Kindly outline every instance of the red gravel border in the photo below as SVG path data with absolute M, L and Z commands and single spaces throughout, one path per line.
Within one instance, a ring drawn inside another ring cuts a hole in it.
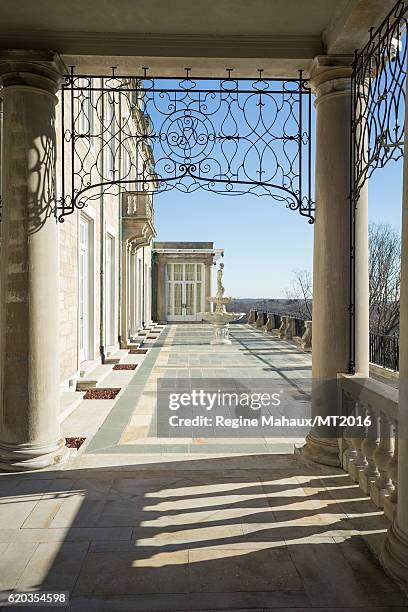
M 113 370 L 135 370 L 137 366 L 137 364 L 116 364 L 113 368 Z
M 69 448 L 74 448 L 79 449 L 85 441 L 87 439 L 84 437 L 69 437 L 65 438 L 66 443 L 65 446 Z
M 121 389 L 119 388 L 95 388 L 87 390 L 85 394 L 83 400 L 90 400 L 94 399 L 97 400 L 102 399 L 106 399 L 110 400 L 115 399 L 117 395 Z

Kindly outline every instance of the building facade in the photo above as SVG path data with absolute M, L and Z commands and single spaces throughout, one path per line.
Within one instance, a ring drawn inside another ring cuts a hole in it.
M 216 261 L 224 252 L 220 249 L 215 249 L 213 242 L 153 242 L 154 317 L 159 323 L 176 322 L 198 322 L 202 320 L 200 313 L 210 310 L 210 303 L 207 299 L 211 296 L 212 276 L 212 268 Z
M 151 319 L 151 245 L 155 232 L 152 194 L 140 194 L 136 192 L 122 192 L 109 188 L 85 190 L 80 210 L 65 216 L 63 224 L 58 222 L 59 316 L 60 381 L 62 389 L 75 388 L 77 379 L 119 348 L 124 348 Z M 57 200 L 61 197 L 63 176 L 72 172 L 72 155 L 84 161 L 82 171 L 88 173 L 91 180 L 95 181 L 95 172 L 104 183 L 113 180 L 119 166 L 129 165 L 129 180 L 132 180 L 132 168 L 140 164 L 154 164 L 149 146 L 139 150 L 128 148 L 129 159 L 122 159 L 115 145 L 106 147 L 106 138 L 115 143 L 114 104 L 127 105 L 133 104 L 131 129 L 135 134 L 142 118 L 135 101 L 123 95 L 119 100 L 112 100 L 112 105 L 98 97 L 98 91 L 81 89 L 77 95 L 63 105 L 61 90 L 57 95 L 59 102 L 56 107 L 56 132 L 57 150 L 61 150 L 63 135 L 61 127 L 62 112 L 68 125 L 72 120 L 80 136 L 76 140 L 74 153 L 58 159 L 56 171 Z M 94 88 L 101 84 L 96 78 Z M 100 136 L 107 129 L 108 136 Z

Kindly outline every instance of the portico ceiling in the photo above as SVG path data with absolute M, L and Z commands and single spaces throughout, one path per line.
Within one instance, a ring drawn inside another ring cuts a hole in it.
M 124 71 L 137 72 L 136 68 L 146 64 L 163 73 L 188 65 L 205 74 L 209 67 L 207 59 L 212 58 L 211 69 L 226 66 L 225 59 L 234 60 L 240 59 L 239 66 L 244 72 L 255 67 L 263 67 L 272 74 L 277 70 L 283 74 L 302 67 L 307 69 L 314 55 L 324 53 L 351 53 L 367 39 L 368 28 L 377 25 L 393 5 L 395 0 L 174 0 L 69 0 L 17 0 L 2 0 L 0 26 L 0 48 L 54 49 L 63 55 L 66 63 L 78 65 L 84 70 L 103 70 L 114 63 Z

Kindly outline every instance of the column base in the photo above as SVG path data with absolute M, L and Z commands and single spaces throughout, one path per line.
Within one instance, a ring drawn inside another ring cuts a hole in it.
M 297 451 L 305 460 L 332 467 L 341 467 L 338 441 L 337 438 L 320 438 L 311 433 L 309 433 L 306 438 L 306 444 L 302 447 L 297 449 Z
M 387 573 L 403 588 L 405 592 L 408 592 L 408 535 L 403 533 L 395 520 L 388 530 L 385 540 L 382 545 L 380 556 L 380 560 Z
M 70 451 L 65 445 L 65 440 L 62 438 L 54 444 L 43 445 L 37 444 L 32 444 L 10 445 L 0 442 L 0 471 L 15 472 L 33 470 L 38 470 L 53 466 L 58 466 L 65 462 L 70 456 Z

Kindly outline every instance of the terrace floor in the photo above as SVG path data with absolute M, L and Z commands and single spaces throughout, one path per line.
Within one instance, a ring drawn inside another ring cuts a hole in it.
M 345 473 L 338 469 L 304 466 L 293 453 L 293 440 L 270 438 L 156 438 L 157 418 L 154 401 L 157 379 L 192 378 L 250 380 L 272 379 L 302 408 L 309 400 L 312 359 L 294 346 L 246 326 L 233 326 L 231 346 L 209 347 L 210 328 L 203 325 L 174 325 L 166 327 L 157 340 L 147 340 L 147 355 L 123 355 L 122 362 L 138 364 L 135 371 L 113 371 L 103 380 L 103 386 L 122 389 L 114 400 L 83 400 L 63 424 L 64 435 L 84 435 L 87 439 L 77 456 L 64 466 L 35 473 L 0 474 L 0 604 L 6 604 L 9 591 L 66 591 L 71 610 L 181 611 L 212 610 L 374 610 L 390 611 L 407 609 L 408 601 L 382 570 L 370 549 L 378 549 L 388 524 L 382 514 Z

